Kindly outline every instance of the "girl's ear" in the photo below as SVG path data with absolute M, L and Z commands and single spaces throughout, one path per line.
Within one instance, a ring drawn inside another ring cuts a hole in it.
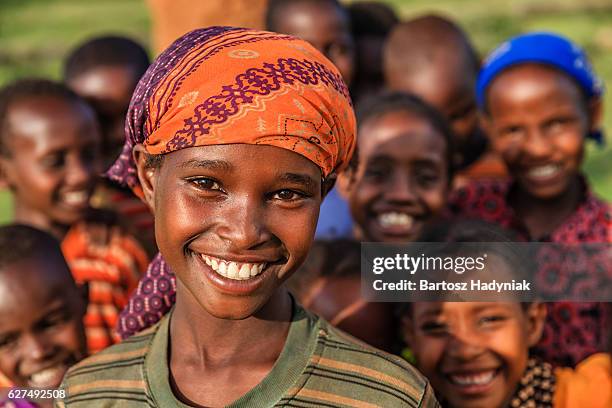
M 490 139 L 492 134 L 492 122 L 491 118 L 489 114 L 480 110 L 478 112 L 478 125 L 482 130 L 486 136 Z
M 337 176 L 335 172 L 331 172 L 323 181 L 322 188 L 322 199 L 324 199 L 328 193 L 332 190 L 336 182 Z
M 356 181 L 359 169 L 359 145 L 357 145 L 350 160 L 349 165 L 343 172 L 339 174 L 338 181 L 337 191 L 339 192 L 339 195 L 347 201 L 349 200 L 352 190 L 355 186 Z
M 145 201 L 154 214 L 155 208 L 154 192 L 155 188 L 155 179 L 158 169 L 147 164 L 147 160 L 148 154 L 142 144 L 138 144 L 134 146 L 132 153 L 135 164 L 136 162 L 137 173 L 144 196 Z
M 547 314 L 546 304 L 538 302 L 534 302 L 528 306 L 526 311 L 527 315 L 527 338 L 529 347 L 535 346 L 540 340 L 543 332 L 543 329 Z
M 410 315 L 410 311 L 401 316 L 400 323 L 400 335 L 402 339 L 409 347 L 413 348 L 415 332 L 414 334 L 414 322 Z
M 14 168 L 12 160 L 8 157 L 4 155 L 0 155 L 0 189 L 6 189 L 13 190 L 13 184 L 14 186 L 13 178 Z
M 588 106 L 589 122 L 590 120 L 589 127 L 589 131 L 596 131 L 601 129 L 602 117 L 602 113 L 603 105 L 601 97 L 595 97 L 590 100 Z
M 339 174 L 336 188 L 340 196 L 346 200 L 348 200 L 350 196 L 351 189 L 355 176 L 355 169 L 349 167 L 340 174 Z

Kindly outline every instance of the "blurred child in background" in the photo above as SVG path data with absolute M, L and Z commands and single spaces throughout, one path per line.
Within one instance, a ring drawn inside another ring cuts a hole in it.
M 395 25 L 400 21 L 395 12 L 388 4 L 377 1 L 360 1 L 350 3 L 348 7 L 351 23 L 351 29 L 355 44 L 355 70 L 351 92 L 354 103 L 358 105 L 362 99 L 380 92 L 385 88 L 383 72 L 383 49 L 387 37 Z
M 388 89 L 411 93 L 417 95 L 440 111 L 449 122 L 454 133 L 455 152 L 454 163 L 457 169 L 456 186 L 462 185 L 472 178 L 500 177 L 505 175 L 503 165 L 497 156 L 490 152 L 487 139 L 478 126 L 475 87 L 480 64 L 480 60 L 468 37 L 458 25 L 448 19 L 435 15 L 426 15 L 397 25 L 390 35 L 384 50 L 384 73 Z
M 512 179 L 493 182 L 475 182 L 458 191 L 452 202 L 454 213 L 473 218 L 480 218 L 519 231 L 525 239 L 563 244 L 612 242 L 612 207 L 593 195 L 581 170 L 586 140 L 592 138 L 601 140 L 601 96 L 603 89 L 583 51 L 575 44 L 560 35 L 545 33 L 529 33 L 511 39 L 499 46 L 486 60 L 478 80 L 477 95 L 483 125 L 495 149 L 503 159 Z M 590 354 L 605 349 L 606 309 L 599 303 L 564 303 L 550 304 L 549 316 L 542 341 L 542 352 L 547 360 L 559 365 L 572 366 Z M 556 295 L 557 285 L 550 284 L 551 295 Z M 593 277 L 585 276 L 586 282 Z
M 452 156 L 452 133 L 445 120 L 437 111 L 416 97 L 398 92 L 378 95 L 365 101 L 358 113 L 358 150 L 352 161 L 352 165 L 339 177 L 339 187 L 348 200 L 355 223 L 354 235 L 357 241 L 324 241 L 316 244 L 303 267 L 290 282 L 290 286 L 304 306 L 320 314 L 336 326 L 369 343 L 385 350 L 394 350 L 393 308 L 391 303 L 368 303 L 361 297 L 360 254 L 360 241 L 389 242 L 400 243 L 414 241 L 424 227 L 442 213 L 447 201 L 453 175 Z
M 14 221 L 35 226 L 52 234 L 62 242 L 62 249 L 77 283 L 88 283 L 90 292 L 89 303 L 85 320 L 89 351 L 94 352 L 106 347 L 117 340 L 114 329 L 118 313 L 126 303 L 128 295 L 136 285 L 140 274 L 146 269 L 147 256 L 135 240 L 124 234 L 113 221 L 113 215 L 92 209 L 89 203 L 100 172 L 99 160 L 100 132 L 95 113 L 87 103 L 63 85 L 47 80 L 19 80 L 0 90 L 0 165 L 3 184 L 11 191 L 15 212 Z
M 149 59 L 146 51 L 140 44 L 128 38 L 115 36 L 105 36 L 91 39 L 76 47 L 66 58 L 64 69 L 64 81 L 71 89 L 89 102 L 96 111 L 102 130 L 102 169 L 106 170 L 113 162 L 120 152 L 125 138 L 124 133 L 125 119 L 132 93 L 138 81 L 149 66 Z M 97 207 L 108 208 L 118 213 L 122 223 L 130 234 L 136 237 L 151 256 L 156 252 L 153 229 L 153 221 L 151 213 L 145 205 L 127 189 L 123 189 L 105 179 L 100 179 L 91 203 Z
M 391 305 L 387 303 L 366 302 L 361 295 L 361 243 L 351 240 L 334 240 L 332 241 L 318 241 L 314 243 L 304 263 L 287 283 L 289 289 L 304 307 L 322 317 L 338 328 L 375 347 L 390 352 L 395 351 L 397 330 Z
M 446 121 L 435 109 L 416 97 L 401 93 L 389 93 L 372 98 L 362 105 L 358 112 L 358 154 L 355 158 L 358 164 L 355 171 L 345 171 L 339 179 L 339 187 L 348 200 L 355 223 L 355 238 L 360 241 L 389 242 L 409 242 L 414 240 L 425 225 L 441 214 L 446 205 L 453 177 L 453 166 L 452 162 L 453 146 L 452 133 Z
M 32 388 L 57 389 L 66 371 L 86 356 L 87 352 L 83 319 L 86 310 L 87 289 L 76 285 L 60 249 L 59 242 L 49 234 L 28 226 L 20 225 L 0 226 L 0 370 L 17 389 Z M 4 399 L 0 396 L 0 406 L 33 407 L 52 407 L 53 398 L 41 400 L 36 404 L 20 399 Z
M 337 0 L 269 0 L 266 15 L 266 29 L 275 32 L 292 35 L 306 40 L 334 63 L 342 75 L 344 80 L 350 87 L 355 71 L 355 47 L 351 32 L 350 17 L 345 7 Z M 334 188 L 326 197 L 321 208 L 316 235 L 316 239 L 330 239 L 351 236 L 352 222 L 347 204 Z
M 410 347 L 417 366 L 431 381 L 443 407 L 461 408 L 550 407 L 577 408 L 581 407 L 600 408 L 608 407 L 612 391 L 612 373 L 606 370 L 610 365 L 610 354 L 598 354 L 583 363 L 575 374 L 569 369 L 553 369 L 552 365 L 534 356 L 530 351 L 541 339 L 547 313 L 544 303 L 522 303 L 505 300 L 497 302 L 416 302 L 400 306 L 401 329 L 403 338 Z M 500 261 L 493 269 L 480 272 L 485 280 L 500 279 L 500 274 L 514 277 L 525 272 L 527 262 L 511 244 L 518 236 L 495 225 L 470 221 L 460 221 L 430 230 L 422 236 L 422 240 L 456 243 L 454 249 L 463 255 L 475 250 L 470 244 L 476 242 L 482 243 L 477 251 L 488 253 L 487 265 L 493 259 Z
M 350 17 L 345 7 L 337 0 L 269 0 L 266 16 L 266 29 L 275 32 L 292 35 L 307 41 L 327 57 L 339 70 L 345 82 L 350 86 L 354 75 L 355 55 L 354 41 L 351 32 Z

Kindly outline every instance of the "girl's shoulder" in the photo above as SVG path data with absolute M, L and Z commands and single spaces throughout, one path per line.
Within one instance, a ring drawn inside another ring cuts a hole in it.
M 597 197 L 586 185 L 585 190 L 585 197 L 582 203 L 563 225 L 553 235 L 553 242 L 571 243 L 573 242 L 592 243 L 608 243 L 612 242 L 612 204 Z

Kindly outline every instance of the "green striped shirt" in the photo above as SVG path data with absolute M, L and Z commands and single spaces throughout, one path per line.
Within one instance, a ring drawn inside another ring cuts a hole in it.
M 403 359 L 364 345 L 297 306 L 294 312 L 287 339 L 282 352 L 270 373 L 253 389 L 229 406 L 235 408 L 296 407 L 439 407 L 428 381 Z M 56 407 L 92 408 L 111 407 L 189 407 L 174 396 L 169 382 L 168 351 L 169 329 L 169 315 L 155 326 L 119 344 L 109 348 L 81 362 L 69 370 L 62 385 L 67 391 L 65 400 L 56 401 Z

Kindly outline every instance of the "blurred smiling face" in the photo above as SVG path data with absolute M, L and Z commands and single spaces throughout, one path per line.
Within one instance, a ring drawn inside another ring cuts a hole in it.
M 93 112 L 87 105 L 53 97 L 39 97 L 16 102 L 7 112 L 7 127 L 10 140 L 7 144 L 8 153 L 2 160 L 5 180 L 16 197 L 17 204 L 30 215 L 40 219 L 39 223 L 49 226 L 54 224 L 70 225 L 82 219 L 90 209 L 89 203 L 100 169 L 98 149 L 100 141 L 99 129 Z
M 504 408 L 517 387 L 527 365 L 528 349 L 540 339 L 545 313 L 544 304 L 531 304 L 525 311 L 520 303 L 449 302 L 427 303 L 417 302 L 412 304 L 412 309 L 404 319 L 402 330 L 405 338 L 416 356 L 418 369 L 430 380 L 437 393 L 453 408 Z
M 396 111 L 365 120 L 359 131 L 359 166 L 348 193 L 351 212 L 358 226 L 359 239 L 378 242 L 406 242 L 415 240 L 425 224 L 440 212 L 446 203 L 449 186 L 449 177 L 446 140 L 436 131 L 427 120 L 403 111 Z
M 183 295 L 193 299 L 213 317 L 228 319 L 242 319 L 252 315 L 264 306 L 279 286 L 304 260 L 312 242 L 322 198 L 321 171 L 313 162 L 293 152 L 273 146 L 238 144 L 192 147 L 166 154 L 159 168 L 146 168 L 144 154 L 137 151 L 139 175 L 148 202 L 154 211 L 157 243 L 162 254 L 178 278 L 179 294 L 182 286 L 186 290 Z
M 532 196 L 539 199 L 554 199 L 564 194 L 577 180 L 584 154 L 584 137 L 592 130 L 598 127 L 598 106 L 588 107 L 578 86 L 567 76 L 551 68 L 534 64 L 527 64 L 508 69 L 498 76 L 492 83 L 487 94 L 487 104 L 488 112 L 483 115 L 483 122 L 493 142 L 494 147 L 502 157 L 515 180 L 522 189 Z
M 86 356 L 86 343 L 82 320 L 85 312 L 84 296 L 76 287 L 66 264 L 59 254 L 45 257 L 39 256 L 4 266 L 0 272 L 0 370 L 18 387 L 57 388 L 68 368 Z

